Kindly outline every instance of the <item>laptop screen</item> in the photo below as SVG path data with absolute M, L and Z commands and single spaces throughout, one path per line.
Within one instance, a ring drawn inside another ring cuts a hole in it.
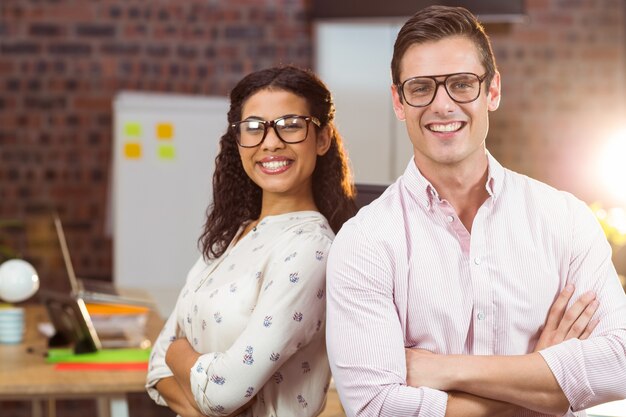
M 69 280 L 72 293 L 75 295 L 79 293 L 79 287 L 71 259 L 64 232 L 61 221 L 58 215 L 56 213 L 54 216 L 54 221 L 56 232 L 60 245 L 64 263 L 66 268 L 67 274 Z

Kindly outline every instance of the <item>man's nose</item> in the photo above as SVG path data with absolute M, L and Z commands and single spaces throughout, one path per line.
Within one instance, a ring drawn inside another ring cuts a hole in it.
M 452 110 L 456 104 L 452 99 L 448 93 L 443 83 L 437 85 L 435 92 L 435 96 L 430 106 L 432 111 L 439 112 L 448 112 Z

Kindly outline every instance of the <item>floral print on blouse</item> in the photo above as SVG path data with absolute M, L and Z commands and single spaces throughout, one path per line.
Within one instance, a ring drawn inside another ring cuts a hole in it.
M 254 404 L 239 415 L 249 417 L 305 417 L 318 415 L 323 408 L 330 378 L 325 342 L 325 271 L 327 255 L 334 235 L 325 218 L 319 212 L 305 211 L 266 217 L 251 231 L 237 242 L 243 226 L 222 257 L 207 262 L 201 257 L 190 270 L 173 312 L 167 321 L 153 348 L 146 385 L 149 394 L 158 404 L 167 405 L 154 387 L 159 380 L 173 375 L 165 363 L 165 354 L 170 343 L 178 337 L 185 337 L 201 355 L 191 370 L 191 388 L 197 403 L 204 414 L 211 416 L 227 416 L 254 398 Z

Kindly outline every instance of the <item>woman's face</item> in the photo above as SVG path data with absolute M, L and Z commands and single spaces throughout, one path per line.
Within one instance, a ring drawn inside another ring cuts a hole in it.
M 239 147 L 240 156 L 245 172 L 263 191 L 263 198 L 281 198 L 312 199 L 312 183 L 311 179 L 316 163 L 317 156 L 322 155 L 327 151 L 330 145 L 330 139 L 326 129 L 321 129 L 311 122 L 308 122 L 308 132 L 304 141 L 292 144 L 283 142 L 277 135 L 275 130 L 269 126 L 264 141 L 259 145 L 252 148 Z M 255 120 L 270 121 L 286 116 L 311 116 L 307 102 L 304 98 L 284 90 L 274 89 L 265 89 L 257 92 L 249 97 L 244 103 L 242 110 L 242 120 Z

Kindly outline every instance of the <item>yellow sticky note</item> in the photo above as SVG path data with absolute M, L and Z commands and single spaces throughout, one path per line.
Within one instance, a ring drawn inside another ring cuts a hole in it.
M 161 159 L 167 160 L 171 160 L 175 158 L 175 149 L 173 145 L 168 144 L 164 144 L 159 146 L 157 151 L 158 153 L 158 157 Z
M 141 158 L 141 153 L 142 149 L 141 147 L 141 143 L 137 142 L 127 142 L 124 146 L 124 154 L 127 159 L 137 159 Z
M 167 140 L 172 139 L 173 135 L 173 125 L 170 123 L 159 123 L 156 127 L 156 133 L 157 139 L 162 140 Z
M 139 123 L 135 122 L 127 122 L 124 127 L 124 132 L 126 137 L 135 138 L 137 138 L 141 136 L 141 126 Z

